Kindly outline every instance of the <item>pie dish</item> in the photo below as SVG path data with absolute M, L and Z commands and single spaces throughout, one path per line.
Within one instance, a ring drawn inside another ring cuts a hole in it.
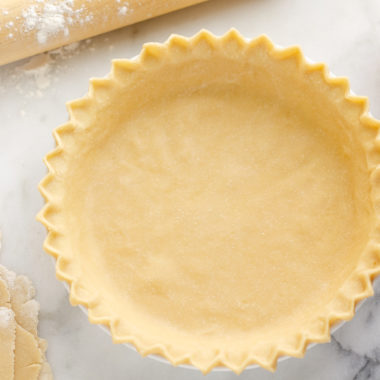
M 373 293 L 371 281 L 380 271 L 379 211 L 380 153 L 377 137 L 380 123 L 368 114 L 367 99 L 351 95 L 347 79 L 331 77 L 324 64 L 307 63 L 298 47 L 277 49 L 265 35 L 247 42 L 233 29 L 221 38 L 203 30 L 190 39 L 173 35 L 165 44 L 147 44 L 135 60 L 113 60 L 111 75 L 101 79 L 92 79 L 88 95 L 67 105 L 71 119 L 54 131 L 57 147 L 44 158 L 49 171 L 39 186 L 46 203 L 38 217 L 49 231 L 43 248 L 56 259 L 57 277 L 70 285 L 70 301 L 87 307 L 90 322 L 109 326 L 114 343 L 131 342 L 142 355 L 159 354 L 174 364 L 189 363 L 206 373 L 216 366 L 225 366 L 238 373 L 253 362 L 273 371 L 279 357 L 285 355 L 302 357 L 308 343 L 329 341 L 331 325 L 352 318 L 356 303 Z

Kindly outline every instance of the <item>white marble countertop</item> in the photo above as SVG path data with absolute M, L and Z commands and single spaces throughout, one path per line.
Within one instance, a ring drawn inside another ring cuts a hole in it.
M 316 61 L 325 61 L 336 75 L 348 76 L 356 94 L 369 96 L 373 115 L 380 118 L 380 3 L 376 0 L 213 0 L 206 3 L 95 38 L 78 46 L 50 56 L 51 61 L 35 70 L 26 70 L 25 61 L 0 68 L 0 228 L 3 233 L 3 246 L 0 262 L 19 273 L 26 273 L 37 287 L 37 298 L 41 305 L 40 335 L 49 341 L 48 357 L 57 380 L 111 380 L 131 379 L 196 380 L 204 377 L 197 371 L 173 367 L 145 358 L 121 345 L 113 345 L 109 336 L 96 326 L 90 325 L 81 310 L 70 306 L 64 285 L 56 280 L 52 259 L 42 251 L 45 230 L 34 219 L 42 204 L 42 199 L 37 190 L 37 185 L 46 172 L 41 158 L 53 147 L 52 130 L 67 119 L 65 101 L 82 96 L 87 90 L 89 76 L 104 76 L 110 69 L 110 59 L 118 57 L 132 57 L 138 53 L 143 43 L 153 41 L 164 41 L 172 32 L 190 36 L 203 27 L 221 35 L 232 26 L 249 38 L 265 33 L 277 43 L 284 46 L 299 44 L 307 56 Z M 380 286 L 377 286 L 377 295 L 366 301 L 354 318 L 335 333 L 330 343 L 312 347 L 303 359 L 290 359 L 280 363 L 275 374 L 259 369 L 248 370 L 241 375 L 241 379 L 322 380 L 349 380 L 380 379 Z M 208 374 L 209 379 L 227 380 L 237 377 L 232 372 Z

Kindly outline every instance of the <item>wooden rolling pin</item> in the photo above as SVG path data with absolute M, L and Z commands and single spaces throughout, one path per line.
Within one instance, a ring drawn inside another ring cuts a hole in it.
M 128 25 L 192 5 L 207 0 L 0 0 L 0 65 L 11 62 L 56 48 Z

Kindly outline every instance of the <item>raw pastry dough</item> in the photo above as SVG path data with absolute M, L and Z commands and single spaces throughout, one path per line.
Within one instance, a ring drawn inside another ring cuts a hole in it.
M 10 296 L 8 288 L 6 282 L 1 278 L 1 274 L 0 276 L 0 306 L 10 308 Z
M 37 337 L 37 332 L 39 305 L 33 298 L 35 295 L 35 290 L 31 282 L 26 276 L 20 275 L 19 276 L 0 265 L 0 276 L 7 284 L 10 296 L 10 305 L 15 314 L 16 324 L 15 359 L 15 365 L 14 376 L 15 380 L 49 380 L 53 378 L 50 367 L 46 360 L 45 353 L 47 346 L 46 341 Z
M 20 275 L 13 278 L 10 290 L 12 304 L 12 308 L 15 312 L 17 322 L 21 327 L 34 336 L 34 339 L 38 341 L 38 347 L 42 357 L 42 363 L 34 364 L 33 367 L 28 366 L 22 373 L 30 373 L 30 378 L 31 380 L 33 375 L 39 367 L 40 373 L 39 380 L 49 380 L 53 378 L 52 372 L 49 364 L 47 361 L 45 354 L 47 347 L 47 342 L 43 339 L 39 338 L 37 334 L 38 321 L 39 305 L 37 301 L 32 298 L 35 296 L 35 290 L 31 281 L 26 276 Z M 35 345 L 29 336 L 28 341 L 32 348 L 30 349 L 34 352 L 35 358 L 37 358 Z M 5 270 L 5 268 L 0 268 L 0 273 Z M 8 277 L 13 276 L 10 273 Z M 24 340 L 26 335 L 25 333 L 24 333 Z M 41 361 L 40 358 L 37 360 Z
M 38 380 L 41 369 L 42 361 L 42 355 L 38 345 L 38 342 L 34 335 L 22 327 L 18 323 L 16 326 L 16 334 L 15 357 L 15 373 L 14 380 Z
M 39 380 L 53 380 L 53 375 L 52 370 L 50 365 L 47 361 L 46 357 L 44 357 L 44 362 L 43 360 L 41 371 L 39 375 Z M 41 348 L 41 345 L 40 346 Z
M 26 330 L 33 335 L 38 342 L 38 347 L 42 356 L 42 364 L 36 364 L 32 367 L 28 367 L 27 373 L 35 373 L 38 367 L 40 374 L 38 378 L 40 380 L 49 380 L 53 379 L 52 371 L 45 355 L 47 344 L 46 340 L 39 338 L 37 333 L 39 306 L 38 302 L 32 298 L 35 296 L 35 290 L 31 281 L 25 276 L 20 275 L 16 277 L 13 288 L 11 290 L 12 304 L 16 314 L 16 318 L 19 324 Z
M 6 307 L 0 307 L 0 379 L 5 380 L 14 380 L 14 360 L 15 338 L 15 330 L 16 324 L 13 311 Z
M 377 190 L 379 174 L 371 175 L 379 163 L 379 148 L 374 144 L 380 123 L 368 117 L 366 100 L 349 96 L 345 79 L 329 79 L 323 65 L 307 65 L 297 47 L 278 51 L 264 36 L 248 44 L 233 31 L 219 39 L 204 32 L 189 40 L 175 36 L 165 45 L 147 45 L 137 61 L 115 60 L 110 77 L 92 81 L 89 96 L 69 104 L 70 122 L 55 131 L 58 148 L 45 159 L 51 172 L 40 185 L 47 204 L 39 217 L 50 232 L 45 244 L 47 251 L 57 258 L 57 275 L 71 283 L 71 301 L 90 307 L 89 321 L 110 325 L 114 342 L 132 342 L 142 354 L 161 353 L 174 364 L 190 362 L 205 372 L 217 365 L 226 365 L 238 372 L 253 362 L 273 370 L 280 354 L 302 355 L 308 342 L 329 340 L 329 326 L 338 320 L 352 318 L 356 301 L 373 293 L 369 279 L 380 271 L 377 235 L 373 233 L 378 217 L 371 188 Z
M 15 333 L 16 325 L 14 313 L 10 308 L 10 298 L 8 289 L 6 284 L 0 277 L 0 380 L 13 380 L 14 376 L 14 357 L 15 341 L 16 337 Z
M 31 281 L 26 276 L 20 275 L 15 278 L 13 286 L 10 287 L 10 293 L 11 297 L 12 307 L 16 315 L 16 319 L 19 325 L 37 337 L 38 316 L 39 310 L 39 306 L 38 302 L 34 299 L 35 295 L 35 290 L 33 286 Z

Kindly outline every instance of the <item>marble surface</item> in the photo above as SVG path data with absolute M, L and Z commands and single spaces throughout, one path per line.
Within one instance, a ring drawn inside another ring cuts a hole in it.
M 19 273 L 26 273 L 36 285 L 38 300 L 41 304 L 40 334 L 49 341 L 48 357 L 58 380 L 114 380 L 131 379 L 196 380 L 204 377 L 197 371 L 172 367 L 140 356 L 131 350 L 119 345 L 113 345 L 109 336 L 96 326 L 90 325 L 81 310 L 70 306 L 67 293 L 62 284 L 56 280 L 52 260 L 41 250 L 46 231 L 35 220 L 35 215 L 43 204 L 36 185 L 45 174 L 42 156 L 53 147 L 52 130 L 67 119 L 65 101 L 82 96 L 87 90 L 89 76 L 104 76 L 110 70 L 110 59 L 118 57 L 132 57 L 138 53 L 143 43 L 151 41 L 164 41 L 172 32 L 189 36 L 204 27 L 220 35 L 233 26 L 249 38 L 265 33 L 277 43 L 286 46 L 299 43 L 307 56 L 316 61 L 325 61 L 336 75 L 349 76 L 352 87 L 357 94 L 369 96 L 373 115 L 380 118 L 380 3 L 376 0 L 212 0 L 207 3 L 104 35 L 52 55 L 40 57 L 41 61 L 51 59 L 44 65 L 31 70 L 29 60 L 0 68 L 0 228 L 3 233 L 3 246 L 0 262 Z M 349 380 L 380 379 L 380 280 L 375 295 L 364 303 L 352 321 L 347 323 L 333 335 L 331 342 L 311 348 L 303 359 L 291 359 L 281 362 L 275 374 L 259 369 L 244 371 L 240 379 L 313 380 Z M 230 372 L 208 374 L 209 379 L 224 380 L 237 378 Z M 37 59 L 31 65 L 42 64 Z

